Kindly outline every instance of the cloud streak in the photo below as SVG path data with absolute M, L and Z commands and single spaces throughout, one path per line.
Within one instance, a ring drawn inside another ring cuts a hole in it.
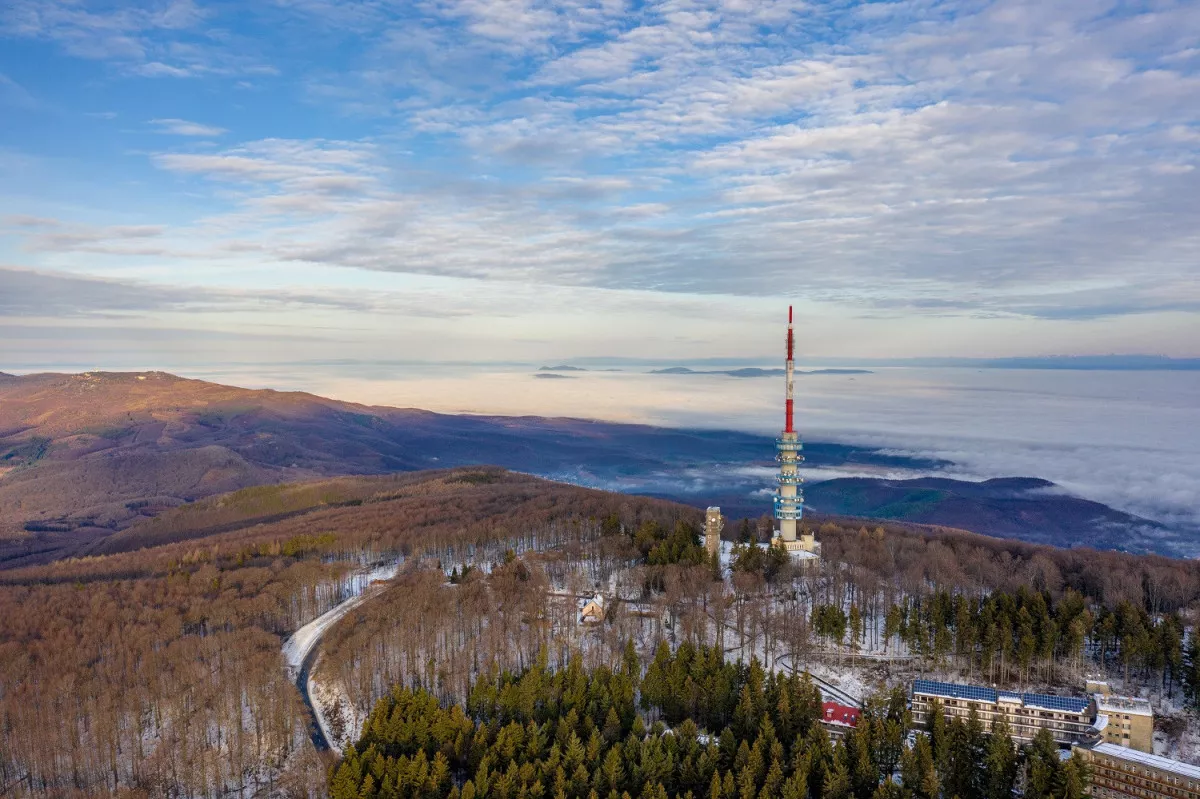
M 636 330 L 666 329 L 663 341 L 692 357 L 715 345 L 746 355 L 760 351 L 749 320 L 769 304 L 795 300 L 813 324 L 805 339 L 841 355 L 982 355 L 1138 351 L 1193 355 L 1200 336 L 1200 168 L 1200 14 L 1193 3 L 1164 0 L 1148 10 L 1092 1 L 1051 5 L 1027 0 L 944 0 L 874 3 L 713 0 L 493 0 L 337 3 L 326 0 L 241 5 L 182 0 L 124 5 L 95 0 L 16 0 L 0 9 L 0 34 L 43 60 L 39 74 L 82 61 L 95 73 L 95 100 L 135 123 L 124 127 L 84 118 L 97 134 L 68 178 L 54 140 L 23 119 L 24 147 L 0 151 L 5 186 L 0 209 L 50 221 L 3 226 L 3 259 L 39 272 L 139 279 L 201 290 L 286 290 L 302 296 L 368 296 L 382 287 L 438 285 L 439 296 L 486 296 L 527 321 L 512 324 L 512 345 L 558 338 L 563 296 L 645 310 Z M 674 328 L 692 306 L 719 310 L 708 332 Z M 0 60 L 3 73 L 57 104 L 54 90 Z M 610 337 L 587 353 L 616 352 L 624 332 L 598 325 L 585 338 Z M 188 92 L 166 93 L 147 76 L 189 77 Z
M 168 118 L 166 119 L 151 119 L 149 124 L 157 126 L 159 132 L 175 135 L 193 137 L 218 137 L 228 132 L 225 128 L 179 119 Z
M 214 19 L 215 9 L 205 7 L 195 0 L 162 0 L 141 4 L 115 4 L 89 0 L 13 0 L 0 7 L 0 36 L 51 43 L 71 57 L 114 64 L 130 74 L 146 77 L 192 78 L 206 75 L 273 74 L 274 68 L 228 46 L 230 38 L 227 31 L 207 27 Z
M 244 290 L 155 284 L 144 281 L 105 279 L 0 266 L 0 317 L 26 318 L 110 317 L 115 316 L 140 317 L 161 312 L 184 313 L 243 313 L 248 311 L 277 310 L 295 307 L 311 312 L 323 309 L 356 313 L 398 313 L 410 317 L 453 318 L 468 313 L 464 307 L 441 297 L 433 304 L 430 296 L 407 296 L 395 293 L 380 293 L 369 298 L 353 292 L 317 293 L 294 289 L 264 290 Z
M 151 156 L 158 168 L 208 185 L 230 207 L 203 224 L 220 226 L 226 251 L 255 251 L 275 261 L 488 280 L 756 297 L 796 284 L 811 298 L 875 312 L 1068 320 L 1167 312 L 1196 313 L 1200 298 L 1195 268 L 1200 211 L 1189 199 L 1199 191 L 1200 97 L 1199 16 L 1193 4 L 1165 2 L 1152 13 L 1113 11 L 1105 4 L 949 3 L 856 6 L 669 0 L 632 9 L 621 2 L 421 3 L 408 14 L 380 4 L 345 6 L 313 1 L 291 5 L 290 12 L 364 45 L 361 65 L 326 78 L 325 89 L 368 113 L 373 106 L 395 125 L 394 136 L 339 140 L 277 138 L 246 141 L 217 152 L 174 150 Z M 141 69 L 155 68 L 143 39 L 212 25 L 218 11 L 186 2 L 102 15 L 72 4 L 10 10 L 9 33 L 82 47 L 82 31 L 103 32 L 102 52 L 72 51 L 83 57 L 140 59 Z M 457 42 L 507 82 L 454 85 L 445 58 L 430 55 L 389 69 L 396 41 Z M 177 118 L 154 119 L 164 133 L 211 138 L 226 130 Z M 113 241 L 95 248 L 138 256 L 114 227 Z M 73 245 L 42 235 L 33 250 Z M 222 248 L 198 247 L 211 259 Z

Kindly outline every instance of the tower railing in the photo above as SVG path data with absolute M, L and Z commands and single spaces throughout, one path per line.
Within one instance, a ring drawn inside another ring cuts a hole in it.
M 777 508 L 774 515 L 777 520 L 793 520 L 798 521 L 802 519 L 803 510 L 799 508 L 788 510 Z

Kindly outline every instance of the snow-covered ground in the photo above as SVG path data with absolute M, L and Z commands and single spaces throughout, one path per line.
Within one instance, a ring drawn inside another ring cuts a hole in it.
M 902 642 L 884 640 L 882 614 L 878 614 L 856 654 L 816 648 L 808 650 L 802 662 L 794 662 L 783 641 L 774 641 L 769 653 L 760 630 L 739 646 L 727 647 L 727 657 L 756 658 L 767 667 L 786 673 L 797 667 L 810 672 L 824 698 L 855 706 L 881 687 L 910 684 L 917 677 L 954 682 L 967 681 L 950 662 L 936 667 L 913 656 Z M 608 599 L 629 596 L 622 601 L 627 611 L 645 606 L 650 638 L 634 633 L 634 638 L 649 649 L 664 633 L 674 640 L 674 632 L 657 605 L 637 600 L 641 585 L 623 585 L 628 565 L 596 573 L 576 562 L 553 580 L 549 593 L 578 607 L 600 584 L 607 584 Z M 401 564 L 395 562 L 351 576 L 353 596 L 297 631 L 284 645 L 284 658 L 295 680 L 306 657 L 315 649 L 324 633 L 374 592 L 366 591 L 373 581 L 393 578 Z M 353 707 L 343 686 L 318 684 L 310 678 L 306 689 L 325 739 L 336 748 L 357 733 L 366 715 Z M 1142 689 L 1132 692 L 1147 695 L 1158 714 L 1179 719 L 1155 734 L 1155 752 L 1188 762 L 1200 760 L 1200 735 L 1194 722 L 1187 720 L 1178 705 L 1158 692 Z M 487 571 L 499 552 L 446 553 L 439 559 L 447 574 L 468 565 Z M 809 587 L 796 583 L 803 595 L 793 612 L 810 613 L 814 600 L 808 593 Z M 335 741 L 329 717 L 340 713 L 344 734 Z M 722 542 L 720 560 L 728 575 L 732 543 Z M 1028 690 L 1062 691 L 1062 686 L 1032 685 L 1024 686 Z M 540 549 L 535 541 L 512 547 L 522 552 Z M 732 619 L 726 619 L 727 635 L 739 635 Z M 584 567 L 588 579 L 576 580 L 570 576 Z M 590 639 L 583 635 L 577 643 L 584 647 Z
M 863 700 L 873 691 L 862 673 L 856 669 L 843 667 L 836 668 L 817 662 L 809 662 L 804 667 L 818 684 L 824 696 L 835 701 L 854 706 L 862 705 Z
M 347 582 L 351 596 L 338 605 L 297 630 L 283 645 L 282 650 L 286 665 L 293 680 L 297 677 L 304 660 L 329 628 L 365 599 L 368 595 L 368 589 L 373 583 L 390 579 L 398 573 L 401 561 L 398 560 L 352 574 Z
M 356 572 L 347 579 L 345 587 L 351 594 L 348 598 L 322 615 L 300 628 L 283 644 L 282 652 L 289 677 L 294 681 L 299 677 L 304 661 L 315 648 L 326 631 L 353 609 L 364 602 L 372 594 L 371 587 L 392 578 L 398 573 L 402 559 L 396 560 Z M 317 723 L 326 742 L 335 747 L 343 742 L 335 740 L 323 702 L 316 695 L 320 690 L 309 673 L 306 682 L 306 695 L 310 698 Z

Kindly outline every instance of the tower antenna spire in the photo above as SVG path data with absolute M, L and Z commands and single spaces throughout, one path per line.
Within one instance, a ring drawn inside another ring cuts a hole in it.
M 786 359 L 785 428 L 776 442 L 777 458 L 780 464 L 777 488 L 774 499 L 774 507 L 778 528 L 776 542 L 795 557 L 812 558 L 820 551 L 812 532 L 806 532 L 798 537 L 799 525 L 803 515 L 803 479 L 798 473 L 799 466 L 803 459 L 801 442 L 795 429 L 794 418 L 794 346 L 793 307 L 789 305 L 786 344 Z
M 794 355 L 793 308 L 789 305 L 786 347 L 786 385 L 785 408 L 785 433 L 794 433 L 794 401 L 793 397 Z

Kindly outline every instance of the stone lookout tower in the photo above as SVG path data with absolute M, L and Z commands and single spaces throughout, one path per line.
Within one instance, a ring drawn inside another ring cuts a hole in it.
M 718 552 L 720 548 L 721 535 L 724 525 L 724 520 L 719 507 L 713 506 L 707 508 L 705 524 L 705 547 L 710 556 Z

